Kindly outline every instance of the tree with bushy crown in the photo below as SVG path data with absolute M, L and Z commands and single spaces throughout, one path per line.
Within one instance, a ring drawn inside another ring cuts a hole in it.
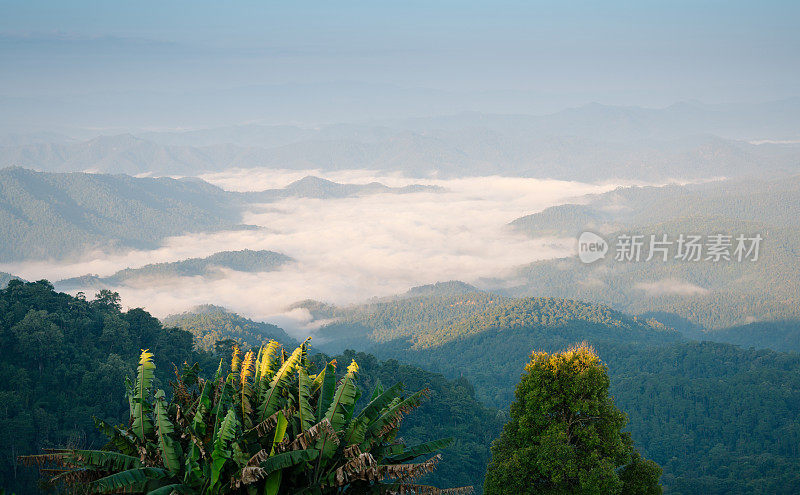
M 426 389 L 404 397 L 400 383 L 386 389 L 378 384 L 365 408 L 356 414 L 355 405 L 362 393 L 356 385 L 359 368 L 354 360 L 337 382 L 335 359 L 314 375 L 309 373 L 308 339 L 289 355 L 276 341 L 242 355 L 235 347 L 228 374 L 224 374 L 222 360 L 213 379 L 200 378 L 198 364 L 177 370 L 171 399 L 153 386 L 155 368 L 150 351 L 142 351 L 136 381 L 127 383 L 130 420 L 127 426 L 114 426 L 96 419 L 97 426 L 111 440 L 102 450 L 50 449 L 45 454 L 22 457 L 23 462 L 38 466 L 51 482 L 88 493 L 132 493 L 154 495 L 188 494 L 209 495 L 236 493 L 249 495 L 397 493 L 419 494 L 468 493 L 471 487 L 443 490 L 415 483 L 416 479 L 434 469 L 441 456 L 432 454 L 450 443 L 450 438 L 408 447 L 396 436 L 403 416 L 418 405 L 427 393 Z M 424 455 L 428 460 L 408 463 Z
M 485 495 L 506 494 L 538 494 L 657 495 L 662 491 L 659 481 L 661 469 L 655 462 L 640 458 L 628 433 L 621 431 L 628 418 L 616 408 L 609 394 L 610 383 L 605 366 L 591 347 L 583 343 L 560 353 L 533 352 L 515 392 L 515 400 L 511 406 L 511 420 L 505 425 L 500 438 L 492 444 L 492 458 L 487 470 L 484 491 Z

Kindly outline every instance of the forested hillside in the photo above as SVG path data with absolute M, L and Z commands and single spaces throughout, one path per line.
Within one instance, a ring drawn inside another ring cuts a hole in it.
M 127 419 L 129 406 L 125 396 L 125 379 L 134 377 L 141 349 L 150 349 L 156 360 L 156 387 L 169 389 L 167 381 L 174 380 L 173 364 L 198 362 L 205 376 L 212 375 L 222 357 L 226 367 L 229 360 L 229 344 L 222 343 L 223 356 L 195 349 L 191 332 L 164 326 L 141 308 L 122 312 L 117 294 L 106 291 L 91 301 L 55 292 L 48 282 L 27 283 L 12 281 L 6 289 L 0 290 L 0 404 L 0 430 L 0 479 L 7 492 L 23 495 L 36 493 L 37 470 L 18 464 L 16 456 L 41 452 L 42 447 L 102 448 L 106 441 L 94 427 L 92 416 L 116 425 Z M 406 390 L 430 388 L 430 398 L 404 424 L 401 434 L 411 439 L 430 440 L 434 436 L 454 437 L 454 443 L 444 451 L 445 458 L 432 479 L 443 487 L 471 484 L 481 485 L 491 440 L 499 432 L 503 416 L 477 402 L 472 386 L 465 380 L 448 380 L 440 375 L 394 361 L 379 361 L 371 355 L 349 353 L 338 358 L 343 364 L 355 356 L 362 368 L 359 383 L 368 391 L 379 381 L 388 386 L 403 381 Z M 212 314 L 223 313 L 207 307 Z
M 196 347 L 208 351 L 214 351 L 216 342 L 232 340 L 239 343 L 244 348 L 259 347 L 264 341 L 275 340 L 279 342 L 286 348 L 294 349 L 299 343 L 282 329 L 272 324 L 254 321 L 228 311 L 222 307 L 211 305 L 202 305 L 184 313 L 168 316 L 162 320 L 164 325 L 168 327 L 175 327 L 190 332 L 194 337 Z
M 609 331 L 626 341 L 669 341 L 678 339 L 680 335 L 654 320 L 637 319 L 603 306 L 571 300 L 555 298 L 534 298 L 516 299 L 485 292 L 464 292 L 451 295 L 430 294 L 416 297 L 410 296 L 384 300 L 344 308 L 315 304 L 311 302 L 301 303 L 319 320 L 335 319 L 320 329 L 319 334 L 331 349 L 349 346 L 365 348 L 377 343 L 397 349 L 425 349 L 441 346 L 484 331 L 488 328 L 516 328 L 526 326 L 546 328 L 559 328 L 577 323 Z
M 0 169 L 0 235 L 5 240 L 0 246 L 0 262 L 33 259 L 63 258 L 94 248 L 109 250 L 116 248 L 153 248 L 165 237 L 182 233 L 229 228 L 240 222 L 240 214 L 227 200 L 223 190 L 199 180 L 179 180 L 167 178 L 137 178 L 121 175 L 104 175 L 80 173 L 43 173 L 20 168 Z
M 668 313 L 691 324 L 714 330 L 755 321 L 770 321 L 800 318 L 800 296 L 796 288 L 800 285 L 800 237 L 796 225 L 800 209 L 800 176 L 777 180 L 724 181 L 686 186 L 620 188 L 608 193 L 591 197 L 588 205 L 563 205 L 515 220 L 511 227 L 532 237 L 556 235 L 576 238 L 581 231 L 588 230 L 601 233 L 611 245 L 605 260 L 586 265 L 574 257 L 536 262 L 521 268 L 511 277 L 515 282 L 499 292 L 514 296 L 537 295 L 582 299 L 609 305 L 628 313 L 639 314 L 657 312 Z M 708 261 L 690 262 L 675 258 L 676 248 L 674 241 L 682 234 L 689 235 L 698 233 L 754 236 L 758 233 L 762 238 L 757 261 Z M 614 240 L 625 234 L 644 235 L 645 244 L 640 262 L 620 262 L 615 260 Z M 645 262 L 650 234 L 659 239 L 665 234 L 673 243 L 667 261 L 657 258 Z
M 584 340 L 596 348 L 602 360 L 609 365 L 613 395 L 619 407 L 629 415 L 629 428 L 639 450 L 665 468 L 663 481 L 668 493 L 692 494 L 697 493 L 792 493 L 800 488 L 800 430 L 795 421 L 800 402 L 800 355 L 761 350 L 748 350 L 725 344 L 687 342 L 676 332 L 656 322 L 641 321 L 598 305 L 546 298 L 512 299 L 485 294 L 472 294 L 456 297 L 416 298 L 337 309 L 327 308 L 327 315 L 340 315 L 341 320 L 320 330 L 329 339 L 342 332 L 348 345 L 356 345 L 361 334 L 361 346 L 380 357 L 396 358 L 451 377 L 465 377 L 475 384 L 477 397 L 503 409 L 511 402 L 515 385 L 532 350 L 559 351 Z M 430 330 L 411 324 L 418 320 L 426 322 Z
M 179 365 L 184 361 L 200 360 L 206 368 L 216 365 L 213 361 L 193 350 L 192 335 L 186 331 L 163 328 L 159 321 L 140 308 L 121 312 L 119 300 L 110 292 L 90 301 L 55 292 L 47 281 L 31 283 L 11 281 L 6 289 L 0 290 L 0 404 L 0 430 L 0 476 L 6 489 L 13 493 L 32 493 L 38 476 L 35 470 L 17 464 L 17 456 L 37 452 L 46 447 L 102 447 L 106 441 L 95 429 L 92 416 L 116 424 L 127 414 L 124 381 L 135 370 L 141 348 L 155 351 L 158 367 L 157 382 L 164 386 L 173 378 L 172 363 Z
M 717 218 L 696 218 L 644 228 L 636 232 L 657 232 L 657 237 L 665 233 L 674 240 L 681 232 L 715 231 L 720 232 L 758 232 L 764 237 L 758 261 L 688 262 L 674 259 L 633 262 L 616 262 L 611 254 L 604 260 L 586 266 L 576 258 L 541 261 L 522 267 L 515 273 L 523 283 L 501 290 L 505 294 L 519 297 L 531 294 L 553 297 L 575 298 L 609 305 L 626 313 L 639 314 L 658 312 L 673 314 L 676 321 L 683 318 L 690 326 L 698 326 L 711 330 L 750 322 L 800 318 L 800 295 L 796 289 L 800 284 L 800 266 L 795 262 L 800 256 L 796 242 L 800 240 L 796 232 L 788 228 L 777 229 L 759 224 L 732 222 Z M 617 233 L 606 236 L 614 239 Z
M 397 194 L 426 191 L 439 192 L 439 187 L 416 185 L 394 188 L 375 182 L 368 184 L 342 184 L 314 177 L 306 177 L 283 188 L 254 192 L 229 192 L 197 178 L 173 179 L 73 172 L 69 173 L 47 173 L 16 167 L 0 169 L 0 234 L 6 242 L 0 244 L 0 263 L 36 259 L 57 259 L 74 258 L 92 249 L 108 252 L 131 248 L 154 249 L 167 237 L 186 233 L 231 230 L 254 229 L 259 227 L 241 224 L 243 214 L 251 204 L 276 201 L 292 197 L 328 199 L 383 193 Z
M 61 280 L 55 283 L 55 287 L 64 291 L 89 288 L 98 289 L 111 288 L 124 284 L 138 281 L 151 282 L 156 282 L 160 280 L 167 280 L 177 277 L 205 277 L 210 279 L 222 277 L 224 269 L 242 272 L 249 272 L 253 273 L 271 271 L 293 261 L 290 257 L 273 251 L 261 250 L 246 250 L 219 252 L 204 258 L 191 258 L 175 262 L 169 262 L 150 264 L 134 269 L 128 268 L 117 272 L 112 275 L 105 277 L 90 275 Z
M 683 218 L 721 218 L 766 224 L 776 227 L 791 227 L 800 213 L 798 202 L 800 198 L 800 176 L 795 175 L 775 179 L 719 180 L 694 184 L 678 185 L 621 187 L 606 193 L 587 196 L 587 204 L 565 204 L 548 208 L 540 212 L 518 218 L 509 224 L 514 228 L 531 236 L 547 234 L 575 235 L 575 227 L 582 228 L 589 226 L 604 232 L 618 230 L 620 225 L 630 228 L 673 221 Z M 610 223 L 612 228 L 602 228 L 605 223 Z
M 540 2 L 480 0 L 467 2 L 131 2 L 0 0 L 0 495 L 800 495 L 800 0 L 712 2 Z
M 709 332 L 703 334 L 701 338 L 718 342 L 724 342 L 738 345 L 742 347 L 753 347 L 757 349 L 770 349 L 785 352 L 800 352 L 800 320 L 780 320 L 776 321 L 759 322 L 738 326 L 731 327 Z
M 629 428 L 635 441 L 664 469 L 663 483 L 675 494 L 740 494 L 759 493 L 790 494 L 800 492 L 800 426 L 797 421 L 797 412 L 800 408 L 800 355 L 742 349 L 731 345 L 712 343 L 686 343 L 637 349 L 610 347 L 601 352 L 601 357 L 608 363 L 612 380 L 612 390 L 617 402 L 630 418 Z

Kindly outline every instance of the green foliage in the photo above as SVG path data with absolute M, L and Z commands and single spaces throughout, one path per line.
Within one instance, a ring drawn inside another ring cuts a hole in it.
M 216 343 L 223 340 L 229 339 L 234 341 L 243 348 L 258 347 L 270 340 L 275 340 L 286 346 L 297 346 L 297 341 L 286 334 L 284 330 L 274 325 L 254 321 L 228 311 L 223 307 L 209 305 L 195 307 L 192 311 L 166 317 L 163 321 L 165 326 L 180 328 L 189 332 L 194 336 L 198 348 L 212 352 Z M 225 355 L 230 351 L 226 348 Z
M 608 393 L 610 384 L 605 367 L 591 348 L 582 345 L 561 353 L 534 352 L 521 381 L 515 391 L 516 400 L 511 406 L 511 419 L 492 448 L 492 459 L 487 471 L 485 489 L 487 495 L 512 493 L 525 494 L 555 494 L 570 493 L 593 494 L 661 494 L 659 482 L 660 470 L 652 461 L 643 461 L 636 455 L 630 435 L 621 431 L 626 421 L 625 415 L 615 407 Z
M 424 445 L 433 438 L 453 438 L 452 442 L 441 451 L 446 462 L 441 463 L 434 472 L 425 476 L 420 482 L 443 487 L 455 487 L 465 485 L 473 485 L 478 493 L 482 490 L 484 473 L 489 460 L 491 443 L 499 434 L 506 417 L 497 411 L 489 408 L 477 400 L 475 388 L 465 379 L 447 380 L 444 376 L 393 360 L 381 361 L 369 354 L 347 351 L 342 355 L 336 357 L 337 361 L 348 362 L 354 360 L 359 363 L 359 382 L 365 391 L 370 390 L 374 392 L 382 388 L 382 384 L 400 381 L 410 390 L 428 388 L 430 397 L 426 400 L 411 414 L 404 419 L 399 434 L 407 443 Z M 356 405 L 361 412 L 354 416 L 354 424 L 359 422 L 357 418 L 365 418 L 368 425 L 376 420 L 381 410 L 396 394 L 392 386 L 385 389 L 381 394 L 363 394 Z M 358 428 L 353 428 L 353 441 L 359 437 Z M 367 435 L 365 426 L 361 434 Z
M 796 411 L 800 409 L 800 357 L 796 354 L 738 348 L 731 345 L 687 342 L 674 332 L 664 331 L 644 320 L 584 307 L 585 303 L 560 305 L 561 314 L 553 318 L 544 317 L 552 310 L 543 308 L 544 316 L 536 318 L 537 299 L 506 306 L 510 314 L 503 316 L 500 310 L 485 310 L 478 301 L 488 301 L 490 296 L 453 298 L 449 296 L 414 298 L 336 310 L 358 312 L 359 322 L 377 326 L 405 325 L 416 314 L 429 315 L 431 331 L 446 325 L 468 329 L 470 335 L 451 334 L 452 339 L 420 349 L 406 338 L 374 343 L 362 337 L 361 346 L 382 359 L 397 359 L 474 385 L 474 396 L 492 407 L 507 408 L 514 398 L 514 388 L 532 349 L 556 352 L 577 342 L 588 341 L 609 367 L 611 390 L 617 405 L 630 416 L 627 428 L 641 453 L 664 468 L 662 482 L 667 493 L 691 495 L 697 493 L 719 494 L 794 493 L 800 491 L 800 431 Z M 463 431 L 441 435 L 465 439 L 464 449 L 455 449 L 465 467 L 481 456 L 477 450 L 473 456 L 462 456 L 473 437 Z M 474 322 L 468 325 L 443 320 L 464 307 L 477 307 L 476 313 L 452 318 Z M 397 319 L 372 318 L 371 314 L 398 315 Z M 366 326 L 358 328 L 362 336 L 375 334 Z M 478 311 L 497 312 L 496 317 L 481 317 Z M 613 315 L 592 321 L 591 313 Z M 551 327 L 536 320 L 561 322 Z M 791 338 L 791 325 L 787 324 L 786 340 Z M 434 476 L 446 475 L 444 465 Z M 414 421 L 423 413 L 421 409 L 410 421 Z M 397 307 L 395 314 L 383 307 Z M 476 425 L 477 418 L 463 420 Z M 442 410 L 441 415 L 457 414 Z M 475 324 L 485 320 L 486 327 Z M 584 316 L 570 312 L 584 311 Z
M 609 346 L 600 353 L 609 364 L 612 380 L 612 391 L 617 401 L 630 417 L 629 431 L 645 453 L 665 469 L 662 481 L 670 493 L 688 495 L 699 493 L 713 494 L 796 493 L 800 492 L 800 424 L 797 420 L 797 412 L 800 408 L 800 354 L 741 349 L 731 345 L 705 342 L 668 345 L 643 349 Z
M 203 369 L 213 371 L 220 365 L 220 358 L 192 348 L 192 334 L 172 328 L 162 328 L 159 322 L 141 309 L 120 312 L 117 296 L 113 294 L 93 301 L 54 292 L 47 282 L 27 284 L 16 282 L 0 293 L 0 428 L 8 434 L 0 435 L 0 483 L 19 495 L 33 494 L 36 488 L 36 472 L 19 464 L 16 457 L 49 448 L 68 446 L 81 449 L 101 448 L 111 438 L 117 451 L 136 456 L 134 435 L 118 425 L 128 421 L 132 401 L 124 402 L 126 394 L 125 380 L 129 377 L 131 391 L 136 380 L 137 357 L 141 349 L 151 349 L 156 367 L 153 382 L 154 389 L 165 389 L 175 378 L 173 363 L 199 361 Z M 454 437 L 454 441 L 442 452 L 446 461 L 422 480 L 426 483 L 449 487 L 473 484 L 480 490 L 490 443 L 502 425 L 494 411 L 483 406 L 475 397 L 475 391 L 466 380 L 447 380 L 443 376 L 392 361 L 381 362 L 371 355 L 350 353 L 336 358 L 346 364 L 354 359 L 360 364 L 359 383 L 366 390 L 373 391 L 378 383 L 404 382 L 410 389 L 430 388 L 431 398 L 401 424 L 400 434 L 410 445 L 427 442 L 432 438 Z M 211 380 L 206 380 L 195 413 L 185 419 L 195 431 L 204 436 L 214 428 L 216 417 L 211 401 L 221 390 L 212 390 Z M 53 338 L 26 341 L 29 332 L 50 330 L 49 323 L 55 324 L 63 338 L 60 346 L 53 346 Z M 268 383 L 281 363 L 277 343 L 264 369 L 256 369 L 254 379 L 264 373 Z M 32 312 L 46 311 L 46 318 L 16 333 L 10 330 Z M 318 395 L 327 374 L 310 375 L 310 393 Z M 178 366 L 181 376 L 198 377 L 198 366 Z M 361 411 L 372 396 L 364 393 L 355 411 Z M 337 379 L 335 368 L 331 367 L 331 395 L 335 392 Z M 327 362 L 316 355 L 310 358 L 323 371 Z M 313 414 L 312 425 L 316 423 L 317 402 L 309 401 Z M 220 351 L 229 355 L 233 342 L 221 346 Z M 211 474 L 193 470 L 190 477 L 202 477 Z M 198 449 L 190 449 L 186 457 L 199 456 Z M 52 350 L 52 359 L 39 359 Z M 327 411 L 330 400 L 320 414 L 320 419 Z
M 355 383 L 359 369 L 354 360 L 338 384 L 323 419 L 309 426 L 296 414 L 301 388 L 307 402 L 305 412 L 311 411 L 322 400 L 322 387 L 310 392 L 306 340 L 273 372 L 275 355 L 284 355 L 274 342 L 256 352 L 249 350 L 242 359 L 234 349 L 229 374 L 209 380 L 199 378 L 196 366 L 186 366 L 173 384 L 173 399 L 168 405 L 163 391 L 153 389 L 154 366 L 151 352 L 142 351 L 135 385 L 129 390 L 130 418 L 127 429 L 100 428 L 111 440 L 104 450 L 61 449 L 38 455 L 22 456 L 23 463 L 52 467 L 47 470 L 52 484 L 74 485 L 91 493 L 194 493 L 199 494 L 250 493 L 285 494 L 382 493 L 419 490 L 413 481 L 434 469 L 441 455 L 413 464 L 402 463 L 430 454 L 449 443 L 440 441 L 409 447 L 396 436 L 403 416 L 419 404 L 420 392 L 404 398 L 398 386 L 390 388 L 391 394 L 352 419 L 360 393 Z M 346 438 L 355 421 L 362 421 L 367 433 L 366 440 Z M 214 429 L 197 429 L 208 410 L 216 417 Z M 425 487 L 426 493 L 440 493 L 436 488 Z M 138 458 L 124 453 L 133 450 Z
M 95 448 L 105 444 L 104 435 L 95 428 L 95 421 L 104 432 L 113 435 L 118 451 L 131 455 L 139 455 L 124 448 L 134 434 L 114 427 L 130 416 L 130 403 L 124 400 L 126 393 L 125 380 L 130 377 L 132 388 L 140 349 L 152 349 L 157 368 L 151 378 L 154 387 L 163 389 L 174 376 L 172 363 L 180 363 L 187 359 L 200 361 L 203 366 L 211 366 L 210 356 L 193 351 L 191 333 L 175 329 L 164 329 L 157 320 L 141 309 L 120 312 L 117 295 L 111 293 L 92 301 L 55 292 L 47 281 L 25 283 L 14 280 L 0 294 L 0 432 L 0 484 L 19 495 L 33 493 L 37 473 L 20 465 L 16 457 L 54 447 L 69 446 L 80 449 Z
M 620 335 L 632 340 L 648 340 L 653 341 L 676 340 L 681 336 L 656 321 L 634 318 L 606 306 L 559 298 L 510 298 L 490 293 L 468 292 L 442 295 L 433 294 L 380 301 L 347 308 L 338 308 L 305 304 L 317 319 L 337 318 L 336 322 L 321 328 L 321 334 L 334 340 L 325 348 L 337 350 L 345 346 L 364 348 L 365 342 L 381 344 L 378 348 L 391 348 L 416 350 L 437 347 L 492 328 L 521 328 L 525 327 L 556 328 L 577 322 Z

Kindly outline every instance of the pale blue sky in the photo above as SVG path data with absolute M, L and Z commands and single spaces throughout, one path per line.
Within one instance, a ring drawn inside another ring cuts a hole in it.
M 415 91 L 423 98 L 436 98 L 437 92 L 450 92 L 454 104 L 442 109 L 533 112 L 592 101 L 617 104 L 664 105 L 680 100 L 727 101 L 762 101 L 800 95 L 800 2 L 675 1 L 595 2 L 451 1 L 353 2 L 85 1 L 0 0 L 0 96 L 20 99 L 82 94 L 115 99 L 121 92 L 138 99 L 148 92 L 196 94 L 202 100 L 215 92 L 244 87 L 305 84 L 326 91 L 329 84 L 375 85 L 374 92 Z

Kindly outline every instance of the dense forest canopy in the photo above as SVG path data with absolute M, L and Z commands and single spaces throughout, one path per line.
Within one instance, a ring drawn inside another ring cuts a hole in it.
M 557 352 L 584 340 L 593 345 L 610 370 L 611 393 L 619 407 L 629 415 L 628 429 L 641 452 L 664 467 L 663 482 L 667 493 L 748 493 L 755 491 L 790 493 L 798 488 L 798 479 L 793 473 L 800 471 L 800 439 L 795 412 L 800 406 L 800 358 L 799 354 L 740 348 L 729 344 L 691 341 L 655 321 L 636 319 L 602 306 L 553 298 L 507 298 L 485 293 L 411 297 L 344 308 L 305 303 L 317 316 L 340 315 L 340 321 L 322 329 L 321 335 L 341 336 L 347 345 L 366 350 L 380 357 L 399 359 L 451 377 L 464 377 L 474 384 L 477 396 L 488 404 L 505 410 L 513 399 L 513 390 L 531 350 Z M 762 338 L 772 342 L 781 335 L 791 341 L 797 328 L 788 324 L 783 333 L 772 334 L 768 324 L 754 324 L 764 328 Z M 699 334 L 701 338 L 713 338 L 716 332 Z
M 256 322 L 229 311 L 222 307 L 211 305 L 201 305 L 187 312 L 166 317 L 162 320 L 165 326 L 180 328 L 191 333 L 194 337 L 196 347 L 208 351 L 213 351 L 217 342 L 230 339 L 236 341 L 243 348 L 257 347 L 264 341 L 274 340 L 287 347 L 295 346 L 299 343 L 279 327 L 268 323 Z
M 515 328 L 525 326 L 555 328 L 575 323 L 602 327 L 616 333 L 624 340 L 666 341 L 680 339 L 680 334 L 655 320 L 634 318 L 606 306 L 559 298 L 511 298 L 492 293 L 471 291 L 453 292 L 446 288 L 444 293 L 437 292 L 388 299 L 347 307 L 338 307 L 309 302 L 301 304 L 316 318 L 323 321 L 335 319 L 321 328 L 320 335 L 331 341 L 328 346 L 334 348 L 351 345 L 363 348 L 372 344 L 385 344 L 391 347 L 406 347 L 417 349 L 438 347 L 484 331 L 488 328 Z
M 615 405 L 609 394 L 609 380 L 606 367 L 591 347 L 584 343 L 556 353 L 533 352 L 521 380 L 515 389 L 515 399 L 510 408 L 511 420 L 504 426 L 501 436 L 492 446 L 492 458 L 487 471 L 485 490 L 487 495 L 521 494 L 601 493 L 609 495 L 659 495 L 663 492 L 659 482 L 661 468 L 653 462 L 642 458 L 635 448 L 629 433 L 622 431 L 628 418 Z
M 165 389 L 175 378 L 173 364 L 180 367 L 183 362 L 198 362 L 203 370 L 215 370 L 219 363 L 219 355 L 198 348 L 193 335 L 189 331 L 164 326 L 141 308 L 122 311 L 119 296 L 104 290 L 93 301 L 56 292 L 47 281 L 28 283 L 12 281 L 0 293 L 0 403 L 0 427 L 6 434 L 0 436 L 0 476 L 6 489 L 19 494 L 34 493 L 37 477 L 36 470 L 21 466 L 16 459 L 20 455 L 36 453 L 47 447 L 101 448 L 106 442 L 96 430 L 92 418 L 96 417 L 113 425 L 125 422 L 128 415 L 124 383 L 126 378 L 133 378 L 140 349 L 150 349 L 154 354 L 156 367 L 155 386 Z M 465 380 L 448 380 L 440 375 L 394 361 L 380 361 L 369 355 L 351 353 L 337 358 L 343 361 L 357 357 L 362 366 L 361 379 L 365 387 L 373 387 L 379 380 L 386 385 L 401 381 L 408 387 L 430 388 L 430 397 L 404 425 L 402 434 L 410 440 L 429 439 L 428 433 L 456 439 L 442 454 L 453 463 L 444 462 L 430 480 L 444 487 L 482 484 L 484 466 L 488 462 L 489 442 L 499 432 L 503 416 L 477 401 L 473 387 Z M 211 307 L 209 322 L 219 322 L 219 312 Z M 226 356 L 231 346 L 223 345 L 220 349 Z M 317 355 L 317 363 L 326 360 L 325 356 Z

